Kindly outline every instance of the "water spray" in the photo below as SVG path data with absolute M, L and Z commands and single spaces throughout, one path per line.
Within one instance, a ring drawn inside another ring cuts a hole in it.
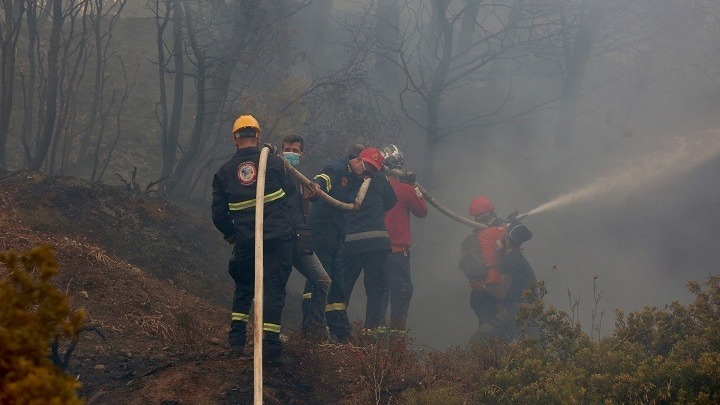
M 574 191 L 564 194 L 529 211 L 521 214 L 515 213 L 508 216 L 507 221 L 512 222 L 521 220 L 530 216 L 549 211 L 615 191 L 620 192 L 629 192 L 643 185 L 651 184 L 681 173 L 686 172 L 720 155 L 720 131 L 706 131 L 704 135 L 692 138 L 685 136 L 674 138 L 677 146 L 672 150 L 647 156 L 628 166 L 618 170 L 598 179 L 586 186 Z M 415 184 L 428 202 L 448 217 L 468 226 L 476 228 L 488 228 L 485 224 L 479 223 L 459 215 L 441 204 L 424 188 L 419 183 Z M 397 177 L 401 177 L 407 175 L 405 171 L 385 167 L 385 173 Z
M 637 189 L 641 186 L 658 183 L 671 177 L 687 172 L 720 155 L 720 131 L 707 131 L 704 136 L 699 136 L 694 138 L 684 137 L 673 138 L 676 144 L 674 149 L 646 156 L 629 165 L 614 171 L 605 176 L 601 177 L 584 187 L 562 195 L 535 208 L 524 214 L 518 215 L 517 219 L 553 210 L 613 192 L 622 195 L 627 194 Z

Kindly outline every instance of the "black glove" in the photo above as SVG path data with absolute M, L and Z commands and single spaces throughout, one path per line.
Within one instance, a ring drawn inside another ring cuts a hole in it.
M 399 177 L 399 181 L 403 183 L 412 184 L 416 183 L 416 176 L 415 172 L 411 171 L 405 171 L 403 175 Z
M 269 153 L 273 155 L 277 155 L 278 153 L 278 148 L 274 145 L 270 143 L 264 143 L 263 146 L 269 148 Z

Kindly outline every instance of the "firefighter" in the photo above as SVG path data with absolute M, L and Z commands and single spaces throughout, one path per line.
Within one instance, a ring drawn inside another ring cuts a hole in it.
M 351 328 L 346 310 L 347 306 L 343 280 L 343 266 L 340 254 L 344 233 L 344 219 L 345 211 L 329 204 L 321 199 L 317 198 L 312 201 L 308 221 L 313 242 L 312 246 L 315 253 L 332 280 L 325 311 L 326 320 L 331 336 L 340 343 L 348 343 L 351 336 Z M 353 202 L 356 194 L 351 194 L 350 190 L 357 190 L 361 182 L 360 176 L 365 172 L 364 166 L 359 154 L 364 147 L 358 144 L 350 147 L 345 157 L 332 162 L 313 178 L 318 188 L 337 200 L 349 203 Z M 304 294 L 312 294 L 307 288 Z
M 242 115 L 234 122 L 231 138 L 237 149 L 236 153 L 214 175 L 213 184 L 212 218 L 215 225 L 229 243 L 234 244 L 233 256 L 229 263 L 229 272 L 235 283 L 229 341 L 232 356 L 242 355 L 246 340 L 249 312 L 254 294 L 254 274 L 255 248 L 254 244 L 256 191 L 260 151 L 259 144 L 262 131 L 256 119 L 250 115 Z M 264 256 L 263 359 L 270 364 L 280 360 L 282 345 L 280 338 L 281 318 L 285 296 L 285 289 L 291 269 L 293 232 L 294 224 L 286 203 L 287 197 L 293 195 L 296 191 L 280 157 L 270 153 L 267 160 L 265 205 L 264 210 Z
M 474 231 L 472 234 L 475 241 L 473 244 L 478 246 L 477 250 L 473 248 L 473 253 L 477 253 L 478 263 L 472 267 L 476 267 L 476 275 L 470 275 L 466 271 L 472 290 L 484 290 L 489 288 L 494 291 L 501 287 L 501 281 L 500 272 L 497 266 L 499 258 L 497 247 L 503 236 L 506 225 L 497 215 L 495 211 L 494 206 L 487 196 L 481 195 L 472 200 L 469 210 L 469 215 L 475 221 L 486 225 L 487 228 Z M 464 266 L 461 260 L 461 268 Z
M 478 328 L 470 340 L 480 340 L 495 336 L 505 341 L 511 341 L 521 333 L 521 329 L 515 322 L 515 318 L 524 300 L 523 295 L 525 290 L 534 289 L 537 283 L 535 274 L 529 263 L 522 253 L 521 248 L 522 244 L 532 238 L 532 233 L 525 225 L 518 223 L 513 223 L 506 226 L 499 248 L 500 258 L 498 264 L 501 276 L 507 283 L 507 288 L 502 295 L 492 293 L 487 290 L 472 290 L 471 304 L 478 318 Z
M 344 270 L 346 300 L 349 301 L 354 285 L 360 274 L 364 270 L 364 281 L 367 297 L 365 324 L 363 332 L 370 334 L 377 332 L 379 327 L 384 327 L 385 321 L 382 304 L 387 285 L 387 279 L 385 271 L 387 256 L 390 251 L 390 243 L 385 223 L 385 212 L 389 211 L 396 204 L 397 199 L 382 169 L 384 160 L 381 152 L 375 148 L 367 148 L 360 153 L 360 157 L 364 163 L 365 169 L 365 176 L 371 179 L 364 201 L 358 210 L 348 212 L 346 216 L 346 234 L 342 252 L 342 258 Z
M 307 218 L 309 210 L 309 203 L 308 199 L 314 197 L 314 188 L 303 186 L 295 177 L 291 176 L 294 186 L 298 192 L 288 198 L 288 206 L 295 223 L 295 228 L 293 248 L 293 265 L 306 279 L 305 289 L 309 292 L 303 293 L 303 318 L 301 330 L 307 337 L 324 341 L 327 336 L 325 315 L 328 293 L 330 289 L 331 279 L 313 250 L 310 230 L 307 224 Z M 295 168 L 304 158 L 304 139 L 296 134 L 283 138 L 281 151 L 286 161 Z
M 428 212 L 427 206 L 420 191 L 415 184 L 415 174 L 411 172 L 405 172 L 404 176 L 397 177 L 388 175 L 388 180 L 398 201 L 393 208 L 385 213 L 385 223 L 390 241 L 391 249 L 386 261 L 387 288 L 382 304 L 382 315 L 386 316 L 388 304 L 390 305 L 390 316 L 389 333 L 405 334 L 408 309 L 413 293 L 413 286 L 411 280 L 410 257 L 411 236 L 410 231 L 410 213 L 419 218 L 424 218 Z M 404 170 L 404 154 L 394 145 L 389 145 L 383 149 L 384 165 L 390 169 Z

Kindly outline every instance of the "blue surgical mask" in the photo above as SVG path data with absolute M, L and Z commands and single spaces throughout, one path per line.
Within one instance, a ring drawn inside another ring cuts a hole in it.
M 295 167 L 299 164 L 301 156 L 300 154 L 293 152 L 283 152 L 283 156 L 288 162 L 291 166 Z

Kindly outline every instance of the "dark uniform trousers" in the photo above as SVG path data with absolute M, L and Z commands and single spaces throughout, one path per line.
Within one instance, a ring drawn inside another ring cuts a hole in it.
M 367 329 L 377 329 L 385 324 L 385 315 L 383 311 L 383 298 L 386 292 L 387 284 L 387 279 L 385 269 L 387 258 L 387 250 L 374 250 L 360 253 L 350 254 L 343 254 L 342 258 L 344 271 L 346 300 L 349 300 L 355 284 L 361 272 L 365 270 L 364 279 L 364 284 L 367 296 L 366 314 L 364 327 Z
M 382 313 L 384 317 L 387 312 L 388 303 L 390 306 L 390 331 L 405 332 L 409 307 L 413 292 L 413 286 L 411 281 L 410 258 L 409 249 L 403 252 L 393 252 L 388 254 L 386 267 L 387 283 L 387 290 L 383 297 L 382 306 Z
M 492 320 L 494 316 L 498 311 L 498 303 L 496 299 L 483 290 L 472 290 L 470 297 L 470 305 L 477 317 L 479 326 Z
M 318 243 L 315 247 L 315 254 L 321 262 L 325 270 L 329 275 L 331 279 L 331 283 L 327 298 L 327 303 L 325 311 L 326 322 L 331 334 L 341 342 L 347 341 L 350 337 L 351 333 L 351 328 L 347 312 L 346 296 L 344 288 L 343 265 L 338 249 L 328 247 Z M 311 286 L 306 283 L 305 294 L 311 293 Z
M 292 238 L 286 239 L 270 239 L 264 241 L 263 258 L 264 271 L 263 322 L 263 352 L 265 357 L 269 358 L 279 355 L 281 350 L 280 332 L 282 311 L 284 306 L 286 285 L 291 271 L 292 247 Z M 232 308 L 232 318 L 229 342 L 232 347 L 242 347 L 246 344 L 247 327 L 251 307 L 254 295 L 254 281 L 255 249 L 253 240 L 241 240 L 236 243 L 234 255 L 229 264 L 229 272 L 235 283 L 235 289 Z

